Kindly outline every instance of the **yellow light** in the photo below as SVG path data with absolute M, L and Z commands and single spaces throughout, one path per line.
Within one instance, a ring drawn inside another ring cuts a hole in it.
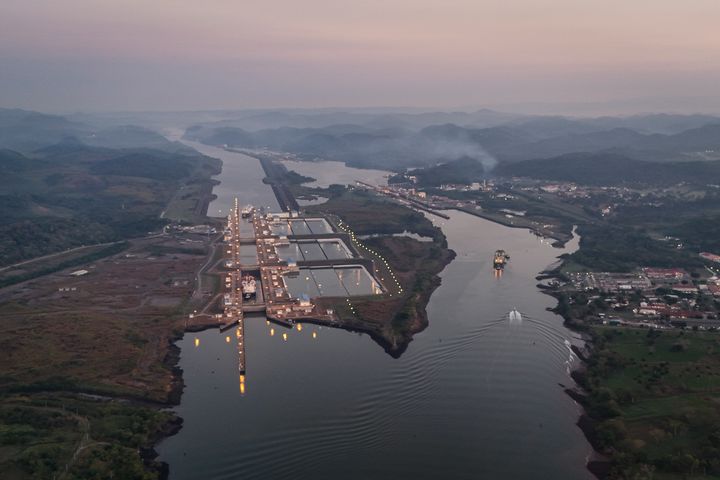
M 297 325 L 297 331 L 302 331 L 302 326 L 299 322 Z
M 315 339 L 317 338 L 317 332 L 313 332 L 312 334 L 312 338 Z
M 198 347 L 200 343 L 200 339 L 199 338 L 195 338 L 194 343 L 196 348 L 197 347 Z
M 287 341 L 288 336 L 287 333 L 283 333 L 283 340 L 286 341 Z
M 226 343 L 230 343 L 230 336 L 226 336 Z
M 270 336 L 274 336 L 275 333 L 274 328 L 271 328 L 270 331 Z

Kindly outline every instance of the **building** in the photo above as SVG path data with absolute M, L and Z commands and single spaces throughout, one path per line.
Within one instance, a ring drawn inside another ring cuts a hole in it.
M 644 268 L 643 271 L 648 278 L 654 281 L 661 281 L 673 283 L 680 281 L 688 277 L 688 273 L 684 269 L 676 268 Z
M 682 285 L 678 286 L 674 286 L 672 289 L 673 291 L 678 293 L 683 294 L 693 295 L 698 293 L 698 291 L 697 287 L 689 285 L 685 286 Z

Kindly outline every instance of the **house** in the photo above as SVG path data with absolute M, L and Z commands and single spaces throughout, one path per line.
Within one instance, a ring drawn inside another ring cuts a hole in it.
M 684 269 L 678 268 L 642 268 L 645 275 L 652 280 L 657 280 L 674 283 L 683 279 L 687 277 L 688 273 Z
M 672 290 L 678 293 L 685 294 L 690 294 L 690 295 L 699 293 L 697 287 L 688 285 L 687 286 L 683 285 L 679 285 L 681 286 L 673 286 Z

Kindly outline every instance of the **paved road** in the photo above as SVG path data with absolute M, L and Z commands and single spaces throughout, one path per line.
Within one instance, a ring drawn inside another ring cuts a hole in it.
M 221 236 L 216 236 L 218 237 L 214 238 L 210 245 L 210 252 L 208 256 L 208 259 L 203 266 L 202 265 L 196 274 L 196 287 L 193 293 L 192 298 L 194 300 L 198 300 L 202 298 L 203 289 L 202 286 L 202 279 L 205 272 L 211 265 L 215 256 L 216 251 L 217 247 L 216 243 Z M 222 259 L 215 261 L 215 265 L 216 264 Z
M 78 247 L 59 252 L 54 253 L 39 257 L 37 257 L 14 264 L 0 268 L 0 272 L 31 263 L 44 260 L 77 251 L 85 249 L 93 248 L 103 246 L 107 246 L 119 243 L 122 241 L 117 241 L 115 242 L 109 242 L 98 244 L 89 245 L 85 245 Z

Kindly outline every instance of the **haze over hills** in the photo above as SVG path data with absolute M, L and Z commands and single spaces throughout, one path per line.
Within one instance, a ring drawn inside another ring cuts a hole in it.
M 220 480 L 229 478 L 381 480 L 412 479 L 720 480 L 720 0 L 535 0 L 197 1 L 0 0 L 0 480 Z
M 140 126 L 126 124 L 106 126 L 98 126 L 69 119 L 67 117 L 17 109 L 0 109 L 0 148 L 14 150 L 25 153 L 30 153 L 38 149 L 61 143 L 75 142 L 91 146 L 113 148 L 143 148 L 158 149 L 166 151 L 192 153 L 192 150 L 177 142 L 172 142 L 159 133 Z
M 299 128 L 295 117 L 287 112 L 262 117 L 290 123 L 276 125 L 272 128 L 253 129 L 250 123 L 230 120 L 190 126 L 186 132 L 186 138 L 213 145 L 224 145 L 252 149 L 263 148 L 295 154 L 304 159 L 324 158 L 343 161 L 353 166 L 397 170 L 446 162 L 465 157 L 478 159 L 489 171 L 498 162 L 511 162 L 551 157 L 580 152 L 621 154 L 637 160 L 659 161 L 711 160 L 720 158 L 720 118 L 706 115 L 677 115 L 661 114 L 583 119 L 561 117 L 515 116 L 481 111 L 486 126 L 478 127 L 457 122 L 425 123 L 432 120 L 463 119 L 478 119 L 477 114 L 446 114 L 400 115 L 385 114 L 379 123 L 347 123 L 353 115 L 332 113 L 327 116 L 315 114 L 312 119 L 318 125 L 343 118 L 346 122 L 313 127 Z
M 180 185 L 192 183 L 194 188 L 204 185 L 209 189 L 208 177 L 219 171 L 220 162 L 203 156 L 189 148 L 143 127 L 127 126 L 98 128 L 57 116 L 19 110 L 0 110 L 0 264 L 6 264 L 83 245 L 114 241 L 146 233 L 165 224 L 161 216 Z
M 450 163 L 453 172 L 470 159 L 480 162 L 482 169 L 472 168 L 474 180 L 481 172 L 506 175 L 522 175 L 536 178 L 610 180 L 601 173 L 615 168 L 630 169 L 627 179 L 631 181 L 647 167 L 643 162 L 696 162 L 720 159 L 720 116 L 652 114 L 626 117 L 579 118 L 517 115 L 485 110 L 468 113 L 458 112 L 300 110 L 252 111 L 203 112 L 200 117 L 211 121 L 190 126 L 185 133 L 186 138 L 213 145 L 228 145 L 239 148 L 272 150 L 291 153 L 304 160 L 323 159 L 340 160 L 357 167 L 403 171 L 408 168 L 429 167 Z M 143 149 L 191 155 L 192 150 L 178 142 L 172 142 L 151 128 L 127 124 L 133 120 L 150 125 L 171 119 L 180 127 L 195 118 L 192 113 L 157 113 L 146 116 L 129 114 L 59 116 L 14 109 L 0 109 L 0 148 L 17 151 L 29 157 L 52 158 L 58 160 L 107 155 L 106 149 Z M 682 169 L 673 165 L 654 172 L 669 179 Z M 704 172 L 705 165 L 693 163 L 698 172 Z M 520 162 L 515 168 L 506 164 Z
M 638 184 L 664 186 L 685 182 L 703 185 L 720 182 L 720 161 L 666 162 L 662 163 L 643 161 L 612 153 L 573 153 L 551 158 L 530 160 L 501 164 L 494 173 L 505 176 L 519 176 L 545 180 L 571 182 L 588 185 L 629 185 Z

